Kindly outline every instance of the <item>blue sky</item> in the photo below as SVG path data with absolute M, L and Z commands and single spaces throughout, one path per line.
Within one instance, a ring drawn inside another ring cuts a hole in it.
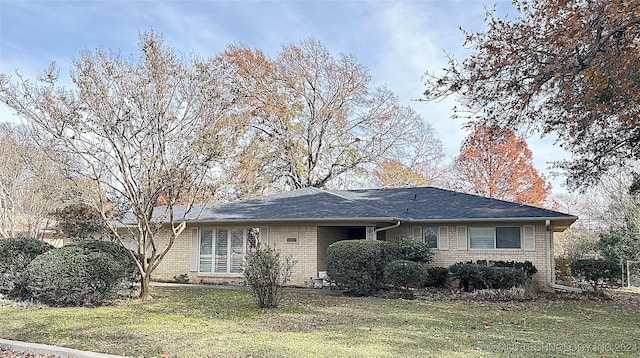
M 462 46 L 464 38 L 458 26 L 474 31 L 483 30 L 485 9 L 496 5 L 499 13 L 515 16 L 510 0 L 441 0 L 387 1 L 377 0 L 293 1 L 223 0 L 177 1 L 112 1 L 0 0 L 0 72 L 10 74 L 17 70 L 28 78 L 34 78 L 53 60 L 61 68 L 61 75 L 67 75 L 72 60 L 81 51 L 99 48 L 119 50 L 123 55 L 137 55 L 138 32 L 152 30 L 163 34 L 166 44 L 186 55 L 195 54 L 204 57 L 214 56 L 231 43 L 241 43 L 275 56 L 283 44 L 294 43 L 309 37 L 318 38 L 333 54 L 344 53 L 354 54 L 368 69 L 374 85 L 386 85 L 406 104 L 412 107 L 435 128 L 448 156 L 455 156 L 466 133 L 462 129 L 462 121 L 450 119 L 453 99 L 430 104 L 415 102 L 424 90 L 422 78 L 425 72 L 438 72 L 446 63 L 445 51 L 462 59 L 466 51 Z M 552 145 L 553 138 L 540 139 L 536 136 L 528 139 L 537 169 L 549 177 L 548 162 L 565 157 L 566 153 Z M 13 120 L 8 108 L 0 107 L 0 121 Z M 552 181 L 555 192 L 560 192 L 561 177 Z

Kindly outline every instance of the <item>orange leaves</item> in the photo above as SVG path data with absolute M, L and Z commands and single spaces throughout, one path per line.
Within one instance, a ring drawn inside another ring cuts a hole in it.
M 467 35 L 465 45 L 472 53 L 462 61 L 449 57 L 448 66 L 440 76 L 426 76 L 425 100 L 440 100 L 455 93 L 462 106 L 456 107 L 454 117 L 471 117 L 479 124 L 495 123 L 508 128 L 538 128 L 545 132 L 558 134 L 558 144 L 572 153 L 572 161 L 559 163 L 579 186 L 592 184 L 605 172 L 626 161 L 640 159 L 639 119 L 640 115 L 640 61 L 638 46 L 640 35 L 640 0 L 600 1 L 565 0 L 545 0 L 533 1 L 515 0 L 514 4 L 518 13 L 515 17 L 501 18 L 496 11 L 487 12 L 487 31 Z
M 551 187 L 544 177 L 537 172 L 532 162 L 532 155 L 524 139 L 517 138 L 514 131 L 481 125 L 466 139 L 462 145 L 460 155 L 456 158 L 455 165 L 456 174 L 462 188 L 474 194 L 536 206 L 544 206 Z

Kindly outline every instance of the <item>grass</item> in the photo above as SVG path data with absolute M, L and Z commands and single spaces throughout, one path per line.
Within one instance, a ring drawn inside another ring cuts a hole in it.
M 514 303 L 405 301 L 373 298 L 353 298 L 287 291 L 279 310 L 261 310 L 256 307 L 248 291 L 213 288 L 153 287 L 154 302 L 122 301 L 110 306 L 94 308 L 51 308 L 34 305 L 0 306 L 0 338 L 57 345 L 72 348 L 138 357 L 318 357 L 398 357 L 537 356 L 550 353 L 556 356 L 637 356 L 640 351 L 640 312 L 638 304 L 620 304 L 612 302 L 554 301 Z

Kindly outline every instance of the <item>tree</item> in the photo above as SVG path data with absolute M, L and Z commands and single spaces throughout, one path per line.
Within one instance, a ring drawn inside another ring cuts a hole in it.
M 606 258 L 618 262 L 622 262 L 625 260 L 631 260 L 635 261 L 640 259 L 640 224 L 628 222 L 625 226 L 614 228 L 600 234 L 596 247 L 602 254 Z
M 50 214 L 57 220 L 56 229 L 71 238 L 86 239 L 90 238 L 94 235 L 99 236 L 107 231 L 104 221 L 100 212 L 93 207 L 85 204 L 73 203 L 56 210 Z
M 307 187 L 337 186 L 350 175 L 361 179 L 371 174 L 375 165 L 389 158 L 408 158 L 401 154 L 412 153 L 411 158 L 420 158 L 433 149 L 441 151 L 439 141 L 433 138 L 433 130 L 409 107 L 400 105 L 396 96 L 387 88 L 370 88 L 370 77 L 364 67 L 352 56 L 341 54 L 334 57 L 318 40 L 308 39 L 296 44 L 285 45 L 276 58 L 270 58 L 261 51 L 235 45 L 225 50 L 223 57 L 235 74 L 235 83 L 243 97 L 245 125 L 249 128 L 238 148 L 238 159 L 231 169 L 238 182 L 243 183 L 242 190 L 247 193 Z M 421 138 L 432 138 L 430 143 Z M 402 163 L 412 169 L 410 163 Z
M 53 63 L 36 82 L 28 81 L 18 74 L 18 81 L 13 83 L 7 74 L 0 77 L 0 99 L 27 121 L 38 135 L 40 143 L 49 142 L 82 164 L 78 174 L 92 181 L 98 193 L 97 208 L 109 230 L 122 245 L 135 245 L 136 254 L 131 254 L 141 274 L 141 300 L 150 300 L 149 282 L 152 272 L 156 269 L 186 225 L 185 221 L 207 173 L 225 148 L 231 146 L 235 131 L 229 128 L 229 111 L 235 97 L 228 90 L 227 75 L 215 63 L 198 60 L 187 61 L 176 56 L 174 51 L 164 46 L 162 36 L 147 32 L 140 35 L 140 58 L 123 58 L 119 53 L 97 50 L 93 53 L 86 51 L 74 60 L 71 72 L 72 90 L 58 84 L 58 71 Z M 164 196 L 165 206 L 155 207 L 160 195 Z M 184 210 L 174 211 L 177 201 L 184 205 Z M 133 243 L 126 241 L 133 237 Z
M 73 186 L 73 182 L 66 177 L 60 165 L 51 159 L 52 156 L 60 156 L 60 153 L 53 153 L 51 148 L 38 147 L 29 136 L 26 127 L 5 123 L 0 125 L 0 182 L 0 238 L 23 236 L 41 238 L 44 232 L 52 223 L 49 213 L 53 210 L 62 206 Z
M 559 145 L 572 153 L 572 160 L 557 163 L 568 172 L 567 184 L 573 187 L 594 184 L 600 176 L 612 168 L 623 166 L 626 160 L 640 159 L 640 59 L 638 52 L 640 33 L 640 2 L 635 0 L 595 1 L 569 0 L 560 1 L 550 0 L 532 1 L 518 0 L 514 2 L 518 15 L 511 20 L 498 17 L 495 10 L 486 14 L 488 30 L 477 33 L 466 32 L 465 46 L 471 48 L 471 54 L 461 62 L 450 56 L 449 64 L 441 75 L 427 74 L 424 100 L 438 100 L 455 93 L 462 105 L 456 116 L 466 112 L 477 122 L 511 129 L 524 128 L 538 130 L 545 134 L 556 133 Z
M 455 160 L 454 165 L 460 189 L 473 194 L 535 206 L 544 206 L 551 188 L 544 176 L 538 173 L 532 162 L 532 155 L 524 139 L 518 138 L 513 131 L 481 125 L 465 139 L 461 147 L 461 153 Z

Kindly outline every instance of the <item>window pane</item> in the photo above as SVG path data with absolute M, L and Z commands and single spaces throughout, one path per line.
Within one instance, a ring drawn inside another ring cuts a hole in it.
M 437 228 L 431 227 L 424 227 L 423 230 L 424 242 L 431 248 L 437 248 L 438 236 L 437 232 Z
M 470 248 L 473 249 L 494 249 L 494 239 L 495 229 L 491 227 L 487 228 L 474 228 L 469 228 Z
M 242 273 L 243 262 L 244 256 L 244 239 L 243 241 L 244 233 L 244 229 L 233 229 L 231 232 L 231 273 Z
M 260 229 L 258 228 L 251 228 L 247 230 L 247 245 L 249 250 L 258 248 L 259 243 L 260 239 Z
M 199 271 L 202 272 L 212 272 L 212 251 L 213 229 L 202 229 L 200 239 L 200 248 Z
M 218 229 L 217 231 L 215 251 L 215 272 L 227 273 L 227 267 L 228 245 L 228 229 Z
M 521 249 L 521 242 L 520 227 L 496 227 L 496 248 L 507 249 Z

